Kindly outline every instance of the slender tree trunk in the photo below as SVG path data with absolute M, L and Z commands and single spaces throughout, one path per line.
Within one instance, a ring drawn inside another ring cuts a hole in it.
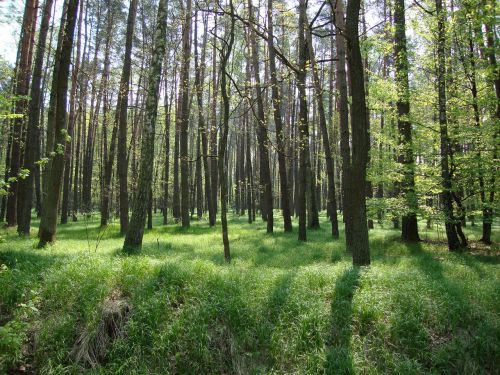
M 52 10 L 53 0 L 46 0 L 43 9 L 42 17 L 35 59 L 31 85 L 31 99 L 29 104 L 26 143 L 33 146 L 27 147 L 24 156 L 23 168 L 28 170 L 29 174 L 26 178 L 19 181 L 18 202 L 17 208 L 18 224 L 17 230 L 19 235 L 30 235 L 31 215 L 35 177 L 37 154 L 38 149 L 35 145 L 40 144 L 40 129 L 39 125 L 40 119 L 40 111 L 42 92 L 40 91 L 42 78 L 44 57 L 47 37 Z
M 109 98 L 108 88 L 110 59 L 110 49 L 112 40 L 113 28 L 113 13 L 112 13 L 110 1 L 108 0 L 107 6 L 109 10 L 106 30 L 107 38 L 105 50 L 103 81 L 104 100 L 103 105 L 102 139 L 102 147 L 103 161 L 101 165 L 102 172 L 101 175 L 101 203 L 100 207 L 101 215 L 101 226 L 107 226 L 109 219 L 110 189 L 112 174 L 112 170 L 115 154 L 115 148 L 117 129 L 115 120 L 113 123 L 113 127 L 109 151 L 108 154 L 107 128 L 108 122 Z
M 172 85 L 172 89 L 169 101 L 167 94 L 165 94 L 164 104 L 165 110 L 165 147 L 164 184 L 163 211 L 163 223 L 164 225 L 168 224 L 168 207 L 169 185 L 170 159 L 170 133 L 171 111 L 171 107 L 174 96 L 174 91 L 173 89 L 174 85 Z M 168 80 L 167 79 L 167 74 L 165 74 L 165 91 L 167 91 Z M 175 69 L 173 74 L 175 77 Z
M 176 103 L 175 133 L 174 136 L 174 148 L 173 185 L 173 215 L 175 222 L 179 221 L 181 217 L 181 209 L 179 185 L 179 149 L 180 127 L 180 111 L 182 99 L 182 91 L 179 90 L 178 97 Z
M 128 106 L 129 84 L 131 72 L 131 60 L 132 46 L 137 8 L 137 0 L 131 0 L 129 8 L 127 24 L 125 52 L 117 104 L 118 141 L 117 154 L 117 171 L 119 179 L 119 195 L 120 217 L 120 233 L 125 234 L 128 229 L 129 208 L 128 197 L 128 169 L 127 146 L 127 118 Z
M 81 207 L 85 214 L 89 214 L 92 210 L 92 187 L 94 160 L 94 154 L 96 135 L 98 124 L 101 101 L 103 93 L 104 72 L 101 76 L 99 85 L 96 84 L 97 80 L 98 66 L 98 56 L 101 44 L 102 37 L 101 24 L 101 8 L 98 8 L 93 61 L 91 77 L 92 85 L 89 120 L 85 142 L 85 147 L 83 147 L 82 169 L 81 186 L 82 184 L 81 197 Z M 83 132 L 81 137 L 85 137 L 85 132 Z M 105 36 L 108 39 L 112 36 Z
M 218 199 L 217 200 L 218 190 L 218 162 L 217 155 L 218 151 L 217 146 L 217 137 L 218 133 L 217 118 L 217 112 L 218 90 L 219 84 L 218 79 L 217 58 L 216 60 L 217 51 L 216 47 L 217 43 L 217 15 L 215 15 L 214 20 L 215 25 L 213 35 L 212 67 L 212 93 L 210 134 L 210 169 L 212 174 L 211 176 L 212 204 L 215 214 L 217 213 Z
M 22 146 L 24 142 L 23 136 L 26 111 L 28 104 L 27 97 L 29 92 L 29 88 L 31 68 L 31 59 L 32 41 L 35 31 L 35 25 L 38 7 L 38 0 L 26 0 L 19 46 L 20 50 L 16 71 L 14 95 L 18 97 L 15 102 L 15 113 L 23 116 L 12 119 L 12 138 L 10 150 L 10 167 L 9 174 L 12 178 L 10 182 L 9 194 L 7 198 L 6 215 L 7 226 L 13 226 L 17 225 L 17 212 L 19 175 L 22 158 Z
M 493 86 L 495 91 L 496 103 L 495 118 L 498 124 L 500 120 L 500 71 L 498 68 L 496 58 L 496 53 L 497 49 L 495 43 L 495 28 L 486 23 L 484 26 L 486 33 L 486 53 L 492 73 Z M 488 200 L 484 200 L 486 204 L 483 205 L 483 217 L 482 236 L 481 241 L 487 244 L 491 244 L 491 236 L 493 219 L 495 196 L 495 186 L 497 170 L 494 168 L 489 183 L 490 188 Z M 497 126 L 496 130 L 493 135 L 493 145 L 492 160 L 498 160 L 498 144 L 497 140 L 499 131 Z M 494 9 L 494 1 L 492 7 L 491 9 Z
M 187 229 L 190 225 L 190 221 L 189 208 L 190 204 L 189 193 L 189 160 L 188 149 L 189 107 L 190 98 L 189 89 L 189 75 L 191 48 L 190 38 L 191 34 L 191 12 L 192 4 L 191 0 L 186 0 L 186 12 L 185 10 L 182 38 L 182 64 L 180 78 L 181 99 L 180 118 L 180 152 L 181 174 L 181 199 L 180 203 L 182 227 Z
M 415 242 L 419 241 L 418 227 L 416 211 L 418 208 L 418 201 L 415 190 L 415 180 L 414 176 L 415 164 L 413 152 L 412 131 L 410 119 L 410 99 L 408 77 L 408 72 L 409 68 L 408 63 L 406 39 L 405 14 L 405 9 L 404 0 L 395 0 L 394 9 L 395 39 L 395 49 L 394 53 L 395 57 L 396 79 L 398 97 L 397 106 L 399 141 L 401 148 L 401 152 L 398 157 L 398 162 L 402 164 L 403 172 L 403 178 L 401 186 L 408 210 L 402 217 L 402 241 Z
M 351 226 L 351 236 L 346 244 L 353 254 L 353 264 L 357 266 L 370 264 L 370 259 L 366 210 L 366 172 L 368 157 L 368 143 L 367 108 L 366 104 L 363 65 L 359 42 L 359 22 L 360 0 L 348 0 L 346 15 L 345 33 L 347 44 L 347 52 L 352 98 L 351 118 L 352 138 L 352 153 L 350 163 L 344 166 L 348 179 L 344 182 L 346 194 L 344 199 L 350 200 L 349 206 L 351 210 L 350 219 L 346 224 Z
M 438 27 L 437 28 L 437 46 L 438 92 L 439 121 L 440 127 L 440 140 L 441 144 L 440 148 L 441 154 L 441 174 L 443 190 L 441 194 L 445 219 L 445 226 L 448 243 L 448 247 L 450 251 L 456 251 L 460 250 L 461 246 L 456 227 L 459 224 L 453 214 L 452 182 L 449 167 L 449 163 L 450 143 L 448 134 L 447 113 L 446 103 L 445 52 L 446 35 L 445 25 L 446 17 L 441 0 L 435 0 Z
M 350 173 L 349 169 L 351 161 L 350 150 L 349 119 L 348 96 L 346 69 L 346 38 L 338 33 L 336 35 L 336 46 L 338 58 L 336 72 L 336 82 L 338 94 L 338 101 L 337 101 L 339 116 L 340 142 L 340 147 L 342 162 L 342 207 L 343 219 L 345 223 L 345 228 L 346 244 L 351 244 L 353 240 L 351 218 L 352 208 L 350 207 L 351 199 L 349 199 L 347 189 L 349 185 L 348 180 L 350 177 Z M 343 0 L 337 0 L 335 10 L 334 8 L 335 20 L 337 29 L 345 30 Z M 346 246 L 347 251 L 351 251 L 350 246 Z
M 270 77 L 272 93 L 272 99 L 274 120 L 276 129 L 276 135 L 278 158 L 281 193 L 281 205 L 284 223 L 284 231 L 287 232 L 292 231 L 292 226 L 290 210 L 290 193 L 288 183 L 287 171 L 285 153 L 285 137 L 283 129 L 283 123 L 281 115 L 281 106 L 280 101 L 281 99 L 278 86 L 275 57 L 273 27 L 273 0 L 268 0 L 268 43 L 269 63 Z
M 75 62 L 72 73 L 72 82 L 69 107 L 70 109 L 68 123 L 68 136 L 71 137 L 70 145 L 65 149 L 65 167 L 63 183 L 63 192 L 61 210 L 61 224 L 66 224 L 68 219 L 69 211 L 70 189 L 71 189 L 70 182 L 70 178 L 72 170 L 71 159 L 73 146 L 75 142 L 73 136 L 76 119 L 76 106 L 77 84 L 79 76 L 81 52 L 81 40 L 83 15 L 83 0 L 80 4 L 77 39 Z
M 147 206 L 151 197 L 151 192 L 153 168 L 155 130 L 158 100 L 162 61 L 165 55 L 166 41 L 167 7 L 167 0 L 160 0 L 158 7 L 157 23 L 154 36 L 154 47 L 152 59 L 149 71 L 146 104 L 146 120 L 142 130 L 141 160 L 137 192 L 135 196 L 133 210 L 129 227 L 126 235 L 123 250 L 127 252 L 139 251 L 141 247 L 147 210 Z
M 307 223 L 307 214 L 306 210 L 307 204 L 307 189 L 308 182 L 307 175 L 307 171 L 310 170 L 309 143 L 308 114 L 306 86 L 306 76 L 308 53 L 306 39 L 307 7 L 306 0 L 299 0 L 298 44 L 299 54 L 298 61 L 297 83 L 299 99 L 298 130 L 299 136 L 298 149 L 299 159 L 298 180 L 297 209 L 299 220 L 299 228 L 298 239 L 305 242 L 307 239 L 306 227 Z
M 79 0 L 68 0 L 66 14 L 66 19 L 62 18 L 61 27 L 65 31 L 59 38 L 55 64 L 53 78 L 57 83 L 55 87 L 56 91 L 52 97 L 57 101 L 53 106 L 55 118 L 53 136 L 47 131 L 47 144 L 52 146 L 46 150 L 53 154 L 52 159 L 47 168 L 46 174 L 47 182 L 47 194 L 43 202 L 43 207 L 39 230 L 39 242 L 38 247 L 43 247 L 47 244 L 55 240 L 57 221 L 57 214 L 61 191 L 62 180 L 64 169 L 64 149 L 67 145 L 66 133 L 67 123 L 66 114 L 67 98 L 68 80 L 74 32 L 77 18 L 78 6 Z M 49 142 L 49 136 L 55 138 Z
M 227 65 L 231 52 L 234 40 L 234 30 L 235 22 L 234 17 L 231 17 L 231 22 L 229 34 L 230 39 L 221 53 L 221 69 L 220 86 L 223 105 L 223 113 L 222 132 L 219 146 L 218 161 L 218 168 L 220 185 L 221 209 L 221 222 L 225 261 L 229 263 L 231 260 L 230 249 L 228 235 L 227 213 L 228 195 L 227 187 L 226 152 L 229 129 L 229 112 L 230 108 L 229 97 L 227 90 L 227 82 L 226 77 L 228 74 L 227 69 Z M 234 12 L 232 0 L 229 0 L 231 14 Z
M 201 149 L 201 133 L 199 130 L 196 143 L 196 171 L 195 175 L 196 187 L 196 202 L 197 220 L 201 220 L 203 216 L 203 187 L 202 179 L 203 181 L 202 170 L 202 163 L 201 158 L 202 160 Z
M 209 218 L 209 226 L 215 226 L 215 211 L 212 198 L 211 172 L 210 167 L 206 122 L 203 113 L 203 88 L 205 65 L 205 59 L 207 39 L 207 22 L 205 19 L 204 24 L 204 35 L 202 48 L 201 65 L 198 60 L 197 27 L 198 22 L 195 22 L 195 63 L 195 83 L 198 112 L 198 127 L 201 139 L 201 150 L 203 162 L 203 166 L 205 177 L 205 194 L 208 208 Z
M 128 223 L 128 201 L 127 174 L 128 164 L 126 159 L 127 115 L 129 83 L 131 72 L 131 59 L 132 45 L 137 7 L 137 0 L 132 0 L 130 4 L 127 23 L 126 39 L 124 61 L 118 95 L 115 117 L 110 146 L 109 157 L 105 167 L 103 199 L 101 213 L 101 225 L 106 226 L 109 219 L 109 207 L 111 187 L 112 172 L 116 149 L 116 139 L 119 138 L 118 146 L 117 169 L 119 177 L 120 187 L 120 222 L 121 232 L 125 233 Z M 125 180 L 125 189 L 126 202 L 122 202 L 122 179 Z M 125 167 L 125 174 L 119 169 Z M 125 205 L 126 212 L 123 212 L 122 205 Z M 120 160 L 124 155 L 126 160 Z
M 334 161 L 331 150 L 325 111 L 323 103 L 323 90 L 322 90 L 312 42 L 312 37 L 310 32 L 308 32 L 308 46 L 310 54 L 311 68 L 313 75 L 313 79 L 316 101 L 318 107 L 319 123 L 322 135 L 323 144 L 323 148 L 325 155 L 326 170 L 328 181 L 327 208 L 332 227 L 332 235 L 335 239 L 339 237 L 336 196 L 335 196 Z
M 316 170 L 315 165 L 317 152 L 315 124 L 316 124 L 316 103 L 310 99 L 309 94 L 305 101 L 312 102 L 312 119 L 311 123 L 312 127 L 311 132 L 309 132 L 310 138 L 310 150 L 306 155 L 307 160 L 306 163 L 306 178 L 307 182 L 306 193 L 308 228 L 313 229 L 317 229 L 320 227 L 319 222 L 318 201 L 316 191 L 317 186 L 315 170 Z M 307 55 L 306 60 L 309 56 L 307 41 L 308 28 L 306 25 L 305 35 L 304 36 L 306 45 Z M 304 68 L 307 69 L 309 62 L 308 59 Z M 306 24 L 307 26 L 307 14 L 306 16 Z
M 250 28 L 249 39 L 251 50 L 251 60 L 253 76 L 255 84 L 256 99 L 257 105 L 257 138 L 259 146 L 259 155 L 260 177 L 259 185 L 262 190 L 262 200 L 261 204 L 263 217 L 267 222 L 267 233 L 273 233 L 273 206 L 272 185 L 269 162 L 268 137 L 268 133 L 265 116 L 264 107 L 264 103 L 262 95 L 259 69 L 258 50 L 255 34 L 251 26 Z M 252 23 L 254 18 L 252 4 L 250 0 L 248 3 L 250 23 Z

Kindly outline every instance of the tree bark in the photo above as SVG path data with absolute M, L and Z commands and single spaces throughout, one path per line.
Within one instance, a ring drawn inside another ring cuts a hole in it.
M 139 177 L 137 191 L 135 196 L 133 210 L 129 227 L 125 238 L 123 250 L 129 253 L 139 251 L 142 245 L 142 241 L 147 210 L 147 206 L 151 197 L 151 192 L 153 168 L 155 130 L 158 100 L 162 61 L 165 55 L 166 41 L 167 5 L 167 0 L 160 0 L 158 7 L 157 23 L 154 36 L 154 49 L 149 72 L 146 103 L 146 119 L 142 131 L 141 158 Z
M 402 217 L 402 241 L 415 242 L 420 241 L 419 236 L 417 218 L 418 200 L 415 190 L 415 164 L 413 152 L 412 131 L 412 125 L 410 121 L 410 98 L 408 76 L 409 67 L 407 53 L 405 15 L 405 9 L 404 0 L 395 0 L 394 7 L 395 41 L 395 67 L 396 71 L 395 75 L 398 95 L 397 104 L 397 116 L 399 136 L 399 143 L 401 147 L 401 152 L 398 156 L 398 162 L 402 164 L 403 174 L 403 179 L 401 183 L 401 187 L 408 211 Z
M 117 171 L 119 179 L 119 195 L 120 217 L 120 233 L 125 234 L 128 229 L 129 210 L 128 195 L 128 169 L 127 146 L 127 120 L 128 104 L 129 84 L 131 72 L 131 60 L 132 46 L 137 8 L 137 0 L 131 0 L 128 14 L 126 36 L 125 52 L 117 104 L 118 139 L 117 156 Z
M 66 11 L 66 19 L 62 18 L 61 31 L 64 27 L 64 31 L 60 36 L 58 43 L 53 79 L 56 83 L 55 87 L 56 91 L 51 98 L 56 100 L 54 107 L 54 128 L 53 135 L 47 132 L 47 144 L 52 146 L 46 150 L 49 152 L 52 159 L 47 168 L 46 174 L 47 182 L 47 194 L 43 202 L 43 207 L 39 230 L 39 248 L 55 240 L 57 221 L 57 213 L 61 192 L 61 188 L 64 169 L 64 149 L 67 144 L 67 135 L 66 131 L 67 125 L 66 113 L 68 80 L 74 32 L 77 16 L 79 0 L 68 0 Z M 49 143 L 49 136 L 53 136 L 54 138 Z
M 446 17 L 443 9 L 442 0 L 436 0 L 437 30 L 437 59 L 438 81 L 438 101 L 440 132 L 441 176 L 443 189 L 441 194 L 445 219 L 445 226 L 447 237 L 449 251 L 459 251 L 461 246 L 457 231 L 456 226 L 461 224 L 455 218 L 453 212 L 452 184 L 449 163 L 450 143 L 448 133 L 447 116 L 446 99 L 445 54 L 446 34 L 445 25 Z
M 348 186 L 347 180 L 349 179 L 349 167 L 351 162 L 350 147 L 348 95 L 346 68 L 346 37 L 337 31 L 335 40 L 338 60 L 336 70 L 336 82 L 338 94 L 338 99 L 337 103 L 339 115 L 340 144 L 342 163 L 342 209 L 343 219 L 345 223 L 345 228 L 346 244 L 351 244 L 353 235 L 352 230 L 351 217 L 352 209 L 350 206 L 351 200 L 349 199 L 347 190 Z M 345 30 L 343 0 L 337 0 L 334 11 L 337 30 Z M 347 245 L 346 250 L 351 251 L 350 247 Z
M 31 99 L 29 104 L 28 117 L 26 140 L 26 144 L 31 146 L 25 149 L 23 168 L 28 170 L 29 174 L 26 178 L 19 181 L 18 202 L 17 208 L 18 224 L 17 230 L 19 235 L 30 235 L 31 215 L 34 188 L 35 172 L 37 167 L 36 162 L 38 148 L 34 145 L 40 144 L 40 129 L 39 125 L 40 119 L 40 111 L 42 92 L 40 91 L 43 72 L 43 64 L 47 38 L 52 10 L 53 0 L 46 0 L 44 4 L 37 47 L 31 84 Z
M 7 226 L 15 226 L 17 222 L 18 186 L 20 177 L 19 175 L 22 157 L 23 132 L 26 112 L 28 104 L 27 98 L 29 91 L 29 87 L 31 72 L 31 59 L 32 39 L 34 36 L 38 5 L 38 0 L 26 0 L 19 46 L 18 63 L 16 67 L 16 75 L 14 95 L 18 97 L 15 102 L 15 113 L 22 116 L 12 119 L 11 134 L 11 138 L 9 176 L 13 178 L 10 182 L 9 194 L 7 198 L 6 215 L 6 220 Z
M 219 144 L 218 163 L 218 167 L 220 186 L 221 208 L 221 221 L 222 235 L 224 250 L 224 256 L 227 263 L 231 261 L 230 249 L 228 235 L 227 213 L 228 195 L 227 187 L 226 152 L 229 129 L 229 114 L 230 107 L 229 98 L 227 90 L 227 83 L 226 76 L 228 75 L 227 68 L 227 64 L 231 53 L 234 40 L 234 28 L 235 22 L 234 17 L 231 17 L 231 23 L 229 33 L 229 42 L 227 42 L 221 54 L 221 69 L 220 86 L 223 105 L 223 117 L 221 138 Z M 229 0 L 231 15 L 233 12 L 233 5 L 232 0 Z
M 344 176 L 345 192 L 344 199 L 349 199 L 350 217 L 349 223 L 346 220 L 346 226 L 350 226 L 351 237 L 346 237 L 346 246 L 352 253 L 354 266 L 370 265 L 370 259 L 366 210 L 366 172 L 368 156 L 368 143 L 367 112 L 362 58 L 359 43 L 359 22 L 360 0 L 348 0 L 346 15 L 345 35 L 347 43 L 347 56 L 352 97 L 351 116 L 351 125 L 352 133 L 351 137 L 352 147 L 352 153 L 349 162 L 344 165 L 345 171 Z M 349 152 L 351 153 L 348 143 Z
M 298 241 L 307 241 L 306 225 L 307 227 L 307 198 L 308 182 L 307 173 L 310 168 L 308 115 L 306 85 L 306 74 L 308 53 L 306 39 L 306 25 L 307 9 L 306 0 L 299 0 L 298 46 L 299 51 L 298 62 L 297 83 L 299 99 L 298 130 L 299 136 L 298 149 L 299 161 L 298 176 L 297 209 L 299 221 Z
M 191 31 L 191 12 L 192 4 L 191 0 L 187 0 L 186 3 L 185 17 L 183 26 L 182 39 L 182 63 L 180 79 L 181 98 L 180 119 L 180 147 L 181 179 L 181 198 L 180 203 L 182 227 L 189 228 L 190 224 L 190 220 L 189 209 L 190 205 L 189 192 L 189 166 L 188 143 L 189 117 L 189 104 L 190 100 L 189 87 L 189 76 L 191 45 L 190 41 Z
M 195 81 L 196 95 L 198 110 L 198 127 L 201 139 L 201 149 L 205 179 L 205 194 L 209 216 L 209 226 L 215 226 L 215 211 L 212 198 L 211 172 L 210 167 L 206 122 L 203 113 L 203 92 L 204 72 L 207 37 L 208 34 L 206 21 L 204 21 L 204 34 L 201 59 L 201 66 L 198 60 L 197 28 L 195 34 Z M 195 25 L 195 29 L 198 23 L 196 20 Z
M 287 168 L 285 154 L 285 137 L 283 129 L 283 123 L 281 115 L 281 107 L 280 103 L 281 99 L 278 87 L 274 46 L 273 23 L 273 0 L 268 0 L 268 40 L 269 66 L 272 95 L 273 113 L 276 130 L 276 135 L 278 158 L 281 193 L 281 205 L 284 224 L 284 231 L 288 232 L 292 231 L 292 226 L 290 210 L 290 193 L 288 185 Z
M 259 185 L 262 190 L 262 200 L 261 205 L 263 218 L 267 221 L 267 233 L 273 233 L 273 203 L 271 177 L 270 171 L 269 160 L 268 139 L 267 128 L 264 110 L 264 102 L 262 96 L 259 69 L 258 50 L 254 30 L 250 26 L 249 39 L 251 50 L 251 59 L 252 69 L 255 86 L 257 109 L 256 117 L 257 123 L 257 138 L 259 146 L 259 155 L 260 177 Z M 250 24 L 254 18 L 252 4 L 250 0 L 248 3 Z

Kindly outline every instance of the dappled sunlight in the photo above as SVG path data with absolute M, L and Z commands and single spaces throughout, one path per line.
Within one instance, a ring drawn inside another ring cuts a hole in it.
M 13 335 L 26 335 L 26 326 L 10 326 L 12 322 L 27 318 L 36 328 L 37 345 L 34 355 L 42 369 L 52 373 L 54 365 L 45 358 L 61 358 L 75 373 L 82 370 L 81 364 L 74 362 L 75 337 L 87 337 L 90 343 L 105 342 L 106 360 L 99 364 L 102 372 L 186 372 L 211 366 L 223 373 L 259 371 L 285 373 L 334 373 L 340 368 L 343 373 L 365 372 L 375 368 L 377 373 L 417 373 L 454 366 L 458 372 L 480 366 L 491 369 L 498 352 L 494 343 L 500 332 L 498 321 L 498 256 L 450 253 L 438 241 L 424 241 L 412 244 L 402 242 L 397 231 L 377 227 L 369 232 L 373 265 L 361 269 L 351 267 L 351 255 L 346 253 L 343 235 L 337 241 L 331 238 L 327 219 L 321 216 L 321 229 L 309 232 L 309 242 L 297 241 L 296 232 L 265 234 L 265 223 L 258 221 L 251 225 L 234 216 L 229 223 L 229 234 L 232 256 L 231 264 L 225 263 L 219 225 L 210 228 L 206 222 L 192 222 L 191 228 L 183 229 L 177 224 L 161 225 L 161 217 L 154 216 L 154 229 L 145 231 L 141 252 L 130 256 L 122 253 L 123 239 L 116 224 L 101 229 L 98 220 L 61 225 L 56 243 L 41 250 L 34 247 L 35 238 L 20 238 L 10 229 L 1 231 L 0 258 L 0 317 Z M 94 335 L 100 335 L 99 325 L 106 321 L 106 305 L 115 299 L 131 308 L 120 334 L 107 341 L 95 341 Z M 476 353 L 464 358 L 461 354 L 471 350 Z

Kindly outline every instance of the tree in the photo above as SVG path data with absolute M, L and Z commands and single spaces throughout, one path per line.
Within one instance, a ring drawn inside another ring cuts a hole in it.
M 223 113 L 222 132 L 219 144 L 218 161 L 218 167 L 220 186 L 221 208 L 221 223 L 223 244 L 225 261 L 229 263 L 231 260 L 229 240 L 228 236 L 227 209 L 228 200 L 226 164 L 226 151 L 228 138 L 230 109 L 229 96 L 227 90 L 227 64 L 233 47 L 235 22 L 234 17 L 230 17 L 229 42 L 225 42 L 222 48 L 220 61 L 221 71 L 220 86 L 223 105 Z M 228 0 L 231 14 L 234 12 L 232 0 Z
M 284 139 L 285 135 L 283 129 L 283 124 L 281 112 L 280 96 L 277 77 L 274 46 L 273 23 L 273 0 L 268 0 L 268 41 L 269 65 L 271 89 L 272 93 L 273 115 L 274 121 L 276 128 L 276 135 L 279 170 L 281 193 L 281 204 L 284 223 L 284 231 L 287 232 L 292 231 L 292 225 L 290 213 L 290 194 L 288 184 L 287 170 L 285 154 L 285 144 Z
M 359 22 L 360 0 L 348 0 L 346 14 L 345 36 L 347 44 L 347 58 L 348 62 L 352 101 L 351 110 L 351 135 L 352 151 L 349 145 L 349 141 L 345 139 L 345 128 L 344 132 L 344 150 L 346 154 L 343 161 L 344 201 L 349 201 L 348 207 L 351 211 L 348 221 L 346 220 L 346 245 L 353 256 L 353 264 L 358 266 L 370 264 L 370 259 L 366 210 L 366 173 L 368 154 L 368 135 L 365 90 L 363 68 L 363 63 L 360 50 L 359 39 Z M 351 235 L 347 235 L 348 230 Z
M 75 25 L 77 16 L 79 0 L 68 0 L 66 8 L 66 18 L 62 16 L 61 23 L 61 30 L 64 30 L 59 37 L 53 76 L 55 92 L 51 96 L 52 105 L 54 109 L 54 127 L 52 131 L 47 130 L 47 145 L 50 145 L 47 150 L 51 159 L 46 168 L 45 175 L 47 180 L 46 189 L 46 195 L 43 201 L 43 206 L 39 229 L 39 242 L 38 247 L 43 247 L 48 243 L 52 243 L 55 239 L 57 222 L 57 213 L 59 204 L 64 168 L 64 150 L 67 145 L 67 120 L 66 115 L 68 80 Z
M 206 124 L 205 118 L 203 114 L 203 86 L 205 67 L 205 61 L 207 38 L 208 34 L 207 29 L 207 20 L 204 21 L 204 33 L 201 58 L 201 66 L 198 57 L 198 46 L 197 41 L 198 37 L 197 28 L 198 22 L 196 17 L 195 28 L 195 51 L 194 55 L 195 61 L 195 81 L 196 97 L 198 109 L 198 128 L 201 139 L 201 151 L 203 162 L 203 167 L 205 175 L 205 194 L 208 208 L 209 218 L 209 226 L 215 226 L 215 210 L 212 198 L 211 172 L 210 169 L 208 144 Z
M 153 171 L 154 145 L 159 89 L 161 73 L 162 61 L 165 55 L 166 41 L 167 0 L 160 0 L 158 5 L 157 22 L 154 37 L 154 46 L 150 69 L 149 70 L 146 103 L 146 117 L 142 132 L 141 156 L 139 177 L 136 195 L 135 195 L 132 214 L 129 227 L 126 235 L 123 250 L 129 253 L 139 251 L 141 248 L 147 209 L 151 194 L 151 190 Z
M 128 209 L 127 166 L 126 150 L 127 140 L 127 115 L 129 83 L 131 72 L 131 61 L 132 45 L 137 7 L 137 0 L 131 0 L 128 14 L 124 57 L 115 115 L 115 119 L 111 138 L 109 155 L 108 160 L 105 166 L 104 177 L 104 187 L 102 200 L 101 225 L 107 225 L 109 217 L 109 207 L 111 187 L 112 170 L 115 156 L 117 133 L 119 133 L 118 152 L 118 170 L 120 186 L 120 224 L 121 232 L 125 234 L 128 224 Z M 125 179 L 125 191 L 122 191 L 122 179 Z M 126 170 L 120 175 L 121 168 Z M 126 200 L 121 199 L 124 195 Z
M 20 168 L 22 157 L 22 150 L 24 127 L 24 118 L 28 103 L 27 98 L 29 91 L 30 76 L 32 57 L 33 39 L 34 39 L 38 5 L 38 0 L 27 0 L 25 6 L 19 48 L 14 94 L 17 98 L 15 105 L 15 113 L 23 116 L 12 119 L 11 132 L 11 137 L 9 174 L 12 178 L 10 188 L 6 209 L 6 221 L 8 226 L 15 226 L 17 222 L 18 184 L 20 176 Z
M 299 151 L 299 162 L 298 191 L 297 198 L 298 204 L 297 208 L 299 220 L 299 228 L 298 239 L 301 241 L 307 241 L 306 225 L 307 221 L 306 213 L 307 203 L 307 192 L 310 187 L 310 182 L 307 176 L 310 172 L 309 128 L 308 127 L 308 109 L 306 89 L 306 81 L 307 61 L 308 53 L 306 41 L 306 22 L 307 4 L 305 0 L 300 0 L 299 5 L 298 40 L 298 47 L 299 51 L 298 62 L 298 69 L 296 73 L 299 99 L 298 129 L 299 137 L 298 145 Z
M 328 133 L 326 117 L 323 101 L 323 89 L 322 89 L 312 41 L 312 34 L 310 30 L 307 34 L 308 40 L 308 46 L 310 55 L 311 67 L 314 89 L 318 112 L 320 129 L 322 134 L 323 148 L 325 155 L 325 164 L 328 183 L 327 206 L 332 228 L 332 235 L 334 238 L 338 238 L 339 234 L 337 212 L 337 206 L 335 194 L 334 161 L 331 150 L 329 133 Z
M 53 0 L 46 0 L 43 7 L 42 17 L 40 27 L 31 84 L 31 96 L 29 104 L 26 138 L 26 144 L 33 146 L 26 148 L 24 156 L 23 169 L 28 170 L 28 176 L 19 181 L 19 185 L 17 211 L 18 225 L 17 230 L 20 235 L 30 235 L 31 213 L 33 198 L 36 162 L 40 155 L 36 152 L 40 150 L 34 146 L 40 144 L 40 129 L 39 124 L 40 120 L 41 92 L 41 86 L 46 42 L 52 9 Z
M 403 172 L 403 179 L 401 186 L 407 206 L 407 212 L 403 214 L 402 221 L 402 238 L 404 241 L 413 242 L 419 241 L 418 227 L 416 211 L 418 207 L 418 202 L 415 190 L 415 182 L 414 173 L 415 165 L 413 153 L 412 136 L 412 126 L 410 120 L 410 100 L 408 76 L 409 65 L 408 61 L 406 39 L 405 12 L 404 0 L 395 0 L 394 6 L 395 42 L 395 74 L 398 98 L 397 103 L 397 116 L 401 151 L 398 157 L 398 161 L 402 164 Z
M 440 152 L 441 160 L 440 164 L 441 170 L 442 188 L 443 186 L 442 194 L 443 208 L 445 220 L 445 226 L 449 251 L 459 251 L 464 244 L 460 242 L 457 230 L 461 225 L 459 221 L 455 218 L 453 211 L 452 180 L 449 165 L 449 159 L 451 151 L 448 129 L 446 94 L 446 64 L 445 60 L 446 34 L 445 26 L 446 16 L 441 0 L 436 0 L 437 32 L 437 58 L 438 92 L 439 123 L 440 131 Z
M 251 57 L 251 62 L 253 77 L 255 84 L 255 91 L 257 108 L 256 117 L 257 123 L 256 130 L 259 149 L 260 184 L 261 192 L 261 213 L 263 218 L 267 223 L 267 233 L 273 233 L 273 202 L 271 178 L 269 163 L 269 153 L 267 128 L 264 110 L 264 104 L 262 96 L 261 88 L 259 64 L 258 49 L 255 33 L 253 27 L 250 27 L 249 38 Z M 252 23 L 254 18 L 251 0 L 248 1 L 249 18 L 249 22 Z
M 181 215 L 182 227 L 187 228 L 190 226 L 189 204 L 190 204 L 189 195 L 189 166 L 188 143 L 189 117 L 189 104 L 190 100 L 189 85 L 189 75 L 191 48 L 190 38 L 191 36 L 191 0 L 187 0 L 186 5 L 186 9 L 184 13 L 184 20 L 182 36 L 182 62 L 180 78 L 180 94 L 181 98 L 180 115 L 180 151 L 181 173 Z
M 70 188 L 71 190 L 70 181 L 73 163 L 72 153 L 74 142 L 73 137 L 76 119 L 76 101 L 78 82 L 80 72 L 81 56 L 81 46 L 82 26 L 84 14 L 83 9 L 84 2 L 80 2 L 79 16 L 77 37 L 76 44 L 76 59 L 71 75 L 71 89 L 69 106 L 70 108 L 68 122 L 68 136 L 71 137 L 71 142 L 69 146 L 65 148 L 65 166 L 63 181 L 63 192 L 61 208 L 61 224 L 66 224 L 68 219 L 69 212 Z
M 127 118 L 128 102 L 129 84 L 131 72 L 131 63 L 132 43 L 134 32 L 134 28 L 137 9 L 137 0 L 131 0 L 128 14 L 124 60 L 121 78 L 117 105 L 118 127 L 117 169 L 119 180 L 120 230 L 122 234 L 126 233 L 128 229 L 128 217 L 129 213 L 128 200 L 128 169 L 127 146 Z

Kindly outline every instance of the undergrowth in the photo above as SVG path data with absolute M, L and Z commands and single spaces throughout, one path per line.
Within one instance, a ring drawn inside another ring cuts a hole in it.
M 60 226 L 56 244 L 43 250 L 34 249 L 35 237 L 19 239 L 14 230 L 2 230 L 0 248 L 0 372 L 23 370 L 46 374 L 72 374 L 84 372 L 106 374 L 419 374 L 495 374 L 500 362 L 500 279 L 498 250 L 494 247 L 478 253 L 448 254 L 438 232 L 421 230 L 421 236 L 430 241 L 414 245 L 401 244 L 397 231 L 380 227 L 370 232 L 372 264 L 369 268 L 353 268 L 342 238 L 333 242 L 329 236 L 328 222 L 322 217 L 322 228 L 308 233 L 308 243 L 297 242 L 295 233 L 283 234 L 277 222 L 275 235 L 267 235 L 263 223 L 247 224 L 244 218 L 232 217 L 229 228 L 233 262 L 229 265 L 224 263 L 219 227 L 209 228 L 207 222 L 196 222 L 187 231 L 175 225 L 161 226 L 157 216 L 154 229 L 146 232 L 141 255 L 123 256 L 120 251 L 123 241 L 116 223 L 102 231 L 96 218 Z M 478 237 L 480 228 L 467 228 L 471 240 Z

